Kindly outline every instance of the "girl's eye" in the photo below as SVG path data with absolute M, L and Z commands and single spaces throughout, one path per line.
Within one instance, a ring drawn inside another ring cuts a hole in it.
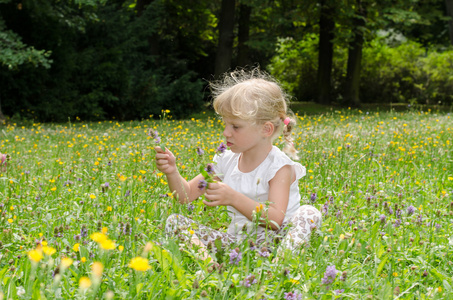
M 239 126 L 233 125 L 233 127 L 232 125 L 233 129 L 239 129 Z

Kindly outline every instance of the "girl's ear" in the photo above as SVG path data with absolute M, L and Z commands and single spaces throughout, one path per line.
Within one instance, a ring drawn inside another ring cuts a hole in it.
M 265 137 L 269 137 L 273 135 L 274 131 L 274 124 L 270 122 L 265 122 L 263 125 L 263 135 L 264 133 Z

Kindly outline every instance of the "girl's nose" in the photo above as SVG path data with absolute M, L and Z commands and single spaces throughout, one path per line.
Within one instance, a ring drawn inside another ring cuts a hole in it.
M 223 132 L 223 135 L 226 137 L 230 136 L 230 134 L 228 130 L 227 129 L 226 127 Z

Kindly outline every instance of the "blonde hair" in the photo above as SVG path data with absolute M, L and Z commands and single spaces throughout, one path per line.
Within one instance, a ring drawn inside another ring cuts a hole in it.
M 283 133 L 285 144 L 283 151 L 289 155 L 294 159 L 298 159 L 296 150 L 294 147 L 291 132 L 296 122 L 294 115 L 288 109 L 289 102 L 288 97 L 277 82 L 271 76 L 257 68 L 250 71 L 242 70 L 238 70 L 224 74 L 223 78 L 219 81 L 213 82 L 210 85 L 214 100 L 213 105 L 215 112 L 224 118 L 238 118 L 250 122 L 255 125 L 271 122 L 274 126 L 273 140 Z M 283 123 L 286 119 L 287 124 Z

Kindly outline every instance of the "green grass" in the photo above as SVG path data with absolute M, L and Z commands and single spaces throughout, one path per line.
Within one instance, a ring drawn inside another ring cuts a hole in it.
M 229 221 L 224 207 L 211 208 L 196 200 L 193 209 L 176 203 L 167 190 L 165 176 L 154 169 L 154 140 L 146 134 L 149 129 L 157 130 L 163 142 L 177 155 L 180 172 L 187 178 L 193 177 L 201 165 L 209 163 L 222 139 L 222 124 L 211 115 L 184 121 L 164 120 L 120 123 L 116 122 L 18 125 L 12 124 L 2 128 L 0 151 L 11 157 L 0 176 L 0 299 L 184 299 L 188 298 L 225 299 L 283 299 L 288 292 L 296 292 L 306 299 L 392 299 L 444 299 L 453 293 L 451 250 L 452 243 L 453 195 L 452 121 L 450 114 L 429 111 L 377 112 L 332 109 L 328 113 L 299 115 L 295 138 L 301 162 L 307 169 L 307 176 L 300 181 L 302 203 L 309 203 L 312 193 L 316 194 L 315 206 L 320 209 L 327 208 L 322 227 L 312 237 L 310 245 L 275 262 L 272 255 L 268 258 L 261 257 L 245 243 L 238 246 L 243 255 L 239 265 L 229 264 L 229 248 L 219 257 L 220 269 L 215 269 L 196 259 L 197 249 L 180 243 L 176 238 L 167 239 L 164 232 L 165 220 L 171 213 L 181 213 L 209 226 L 224 229 Z M 334 266 L 339 271 L 331 285 L 322 285 L 327 266 Z M 145 271 L 136 271 L 128 266 L 135 257 L 145 257 L 149 262 L 137 265 L 150 268 Z M 108 240 L 96 242 L 89 235 L 103 231 Z M 250 273 L 258 282 L 247 287 L 242 283 Z M 50 255 L 42 253 L 44 244 L 56 251 Z M 205 152 L 201 157 L 195 152 L 198 146 Z M 416 211 L 410 215 L 407 208 L 412 205 Z M 337 296 L 336 290 L 345 290 Z

